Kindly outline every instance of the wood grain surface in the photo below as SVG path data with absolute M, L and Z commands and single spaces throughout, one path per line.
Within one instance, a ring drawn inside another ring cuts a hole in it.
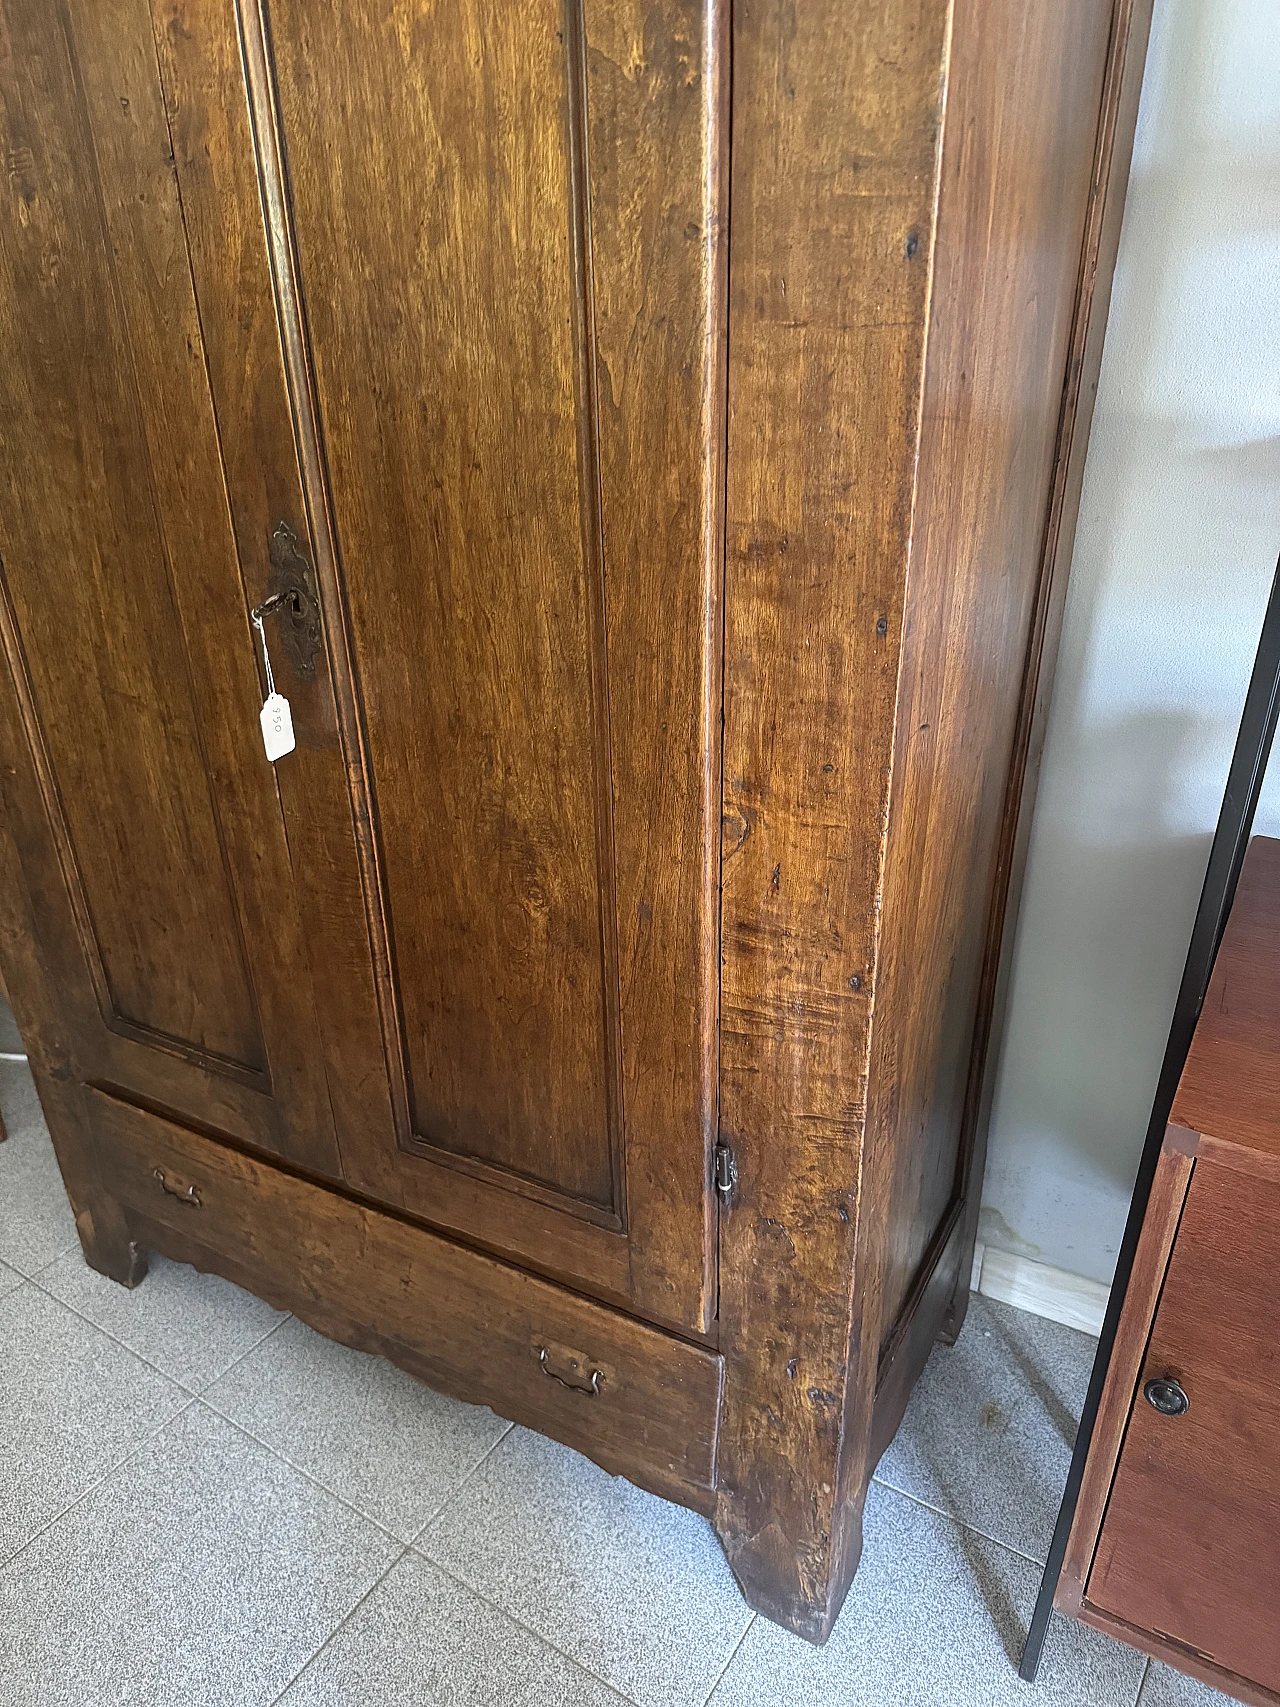
M 1115 0 L 1110 24 L 1109 45 L 1049 499 L 1045 519 L 1040 572 L 1025 663 L 994 874 L 993 891 L 961 1145 L 966 1179 L 981 1184 L 1010 993 L 1016 922 L 1019 914 L 1067 594 L 1067 589 L 1127 190 L 1154 0 Z M 953 1340 L 963 1323 L 969 1294 L 960 1285 L 948 1313 L 943 1335 Z M 975 1242 L 982 1191 L 965 1186 L 966 1245 Z
M 378 32 L 387 59 L 346 55 L 337 20 L 242 8 L 250 113 L 235 98 L 243 73 L 233 14 L 204 0 L 158 3 L 156 28 L 215 386 L 226 403 L 238 513 L 262 527 L 264 468 L 273 508 L 308 516 L 328 639 L 330 680 L 298 685 L 299 764 L 281 768 L 281 794 L 305 909 L 345 1176 L 357 1188 L 663 1319 L 700 1331 L 714 1306 L 710 1149 L 716 1118 L 721 476 L 724 79 L 719 13 L 669 7 L 584 16 L 576 45 L 548 19 L 528 40 L 502 8 L 459 9 L 441 40 L 490 43 L 487 79 L 472 87 L 445 58 L 418 77 L 425 38 Z M 422 182 L 395 165 L 410 156 L 431 163 L 441 223 L 428 249 L 415 235 Z M 317 81 L 353 114 L 344 162 L 334 158 L 311 92 Z M 265 346 L 268 310 L 240 311 L 251 291 L 281 321 L 286 361 Z M 519 125 L 495 117 L 519 97 Z M 386 259 L 371 283 L 360 256 Z M 461 130 L 459 101 L 482 103 Z
M 857 1563 L 864 1487 L 939 1330 L 963 1318 L 980 1183 L 971 1090 L 993 990 L 985 968 L 1002 920 L 1001 850 L 1018 791 L 1009 784 L 1022 705 L 1035 693 L 1045 535 L 1063 441 L 1075 422 L 1063 402 L 1099 175 L 1100 137 L 1107 137 L 1112 7 L 993 4 L 958 12 L 809 7 L 794 32 L 773 7 L 751 6 L 738 22 L 734 81 L 746 134 L 734 144 L 727 590 L 722 1123 L 739 1151 L 744 1187 L 722 1227 L 721 1344 L 729 1356 L 720 1525 L 752 1601 L 821 1638 Z
M 1247 1167 L 1280 1161 L 1280 1050 L 1276 1049 L 1280 1014 L 1280 840 L 1259 836 L 1251 839 L 1205 1000 L 1171 1112 L 1171 1120 L 1248 1154 L 1240 1162 Z
M 721 1226 L 720 1344 L 729 1361 L 717 1527 L 751 1602 L 817 1638 L 827 1632 L 840 1602 L 836 1479 L 847 1383 L 859 1349 L 850 1345 L 850 1301 L 861 1204 L 861 1162 L 885 824 L 922 379 L 948 9 L 925 2 L 892 9 L 819 0 L 800 11 L 764 0 L 735 14 L 726 596 L 721 1124 L 737 1155 L 741 1183 Z
M 1015 2 L 958 12 L 953 23 L 917 484 L 908 566 L 908 608 L 898 699 L 870 1076 L 864 1270 L 870 1277 L 859 1331 L 879 1338 L 873 1401 L 869 1368 L 847 1398 L 851 1438 L 866 1440 L 868 1406 L 874 1404 L 868 1451 L 848 1454 L 841 1470 L 853 1489 L 892 1437 L 935 1338 L 956 1336 L 966 1309 L 983 1170 L 972 1101 L 990 1019 L 989 956 L 1004 923 L 1000 855 L 1015 802 L 1016 729 L 1036 672 L 1036 616 L 1047 571 L 1043 543 L 1062 437 L 1075 424 L 1062 394 L 1087 247 L 1094 163 L 1105 123 L 1110 4 L 1066 9 Z
M 981 1163 L 972 1169 L 966 1107 L 984 964 L 1015 733 L 1043 571 L 1042 556 L 1089 203 L 1109 43 L 1111 0 L 1062 5 L 990 0 L 979 8 L 958 8 L 953 27 L 916 495 L 908 564 L 908 612 L 898 697 L 872 1064 L 871 1130 L 889 1156 L 880 1329 L 882 1355 L 889 1350 L 913 1288 L 929 1284 L 925 1255 L 956 1202 L 981 1195 Z M 951 1290 L 964 1306 L 973 1232 L 960 1248 Z
M 1192 1171 L 1198 1135 L 1171 1126 L 1160 1155 L 1126 1293 L 1126 1306 L 1120 1321 L 1094 1427 L 1094 1433 L 1054 1605 L 1074 1615 L 1079 1614 L 1118 1455 L 1135 1398 L 1153 1316 L 1165 1278 Z
M 480 1165 L 502 1185 L 514 1177 L 644 1230 L 655 1309 L 699 1326 L 704 1318 L 709 1123 L 714 1117 L 714 749 L 710 710 L 718 701 L 718 350 L 716 178 L 723 149 L 714 16 L 703 40 L 697 8 L 647 7 L 629 13 L 459 5 L 415 35 L 409 7 L 370 6 L 365 55 L 345 51 L 353 19 L 276 2 L 271 37 L 359 703 L 362 707 L 383 886 L 373 928 L 386 930 L 403 1051 L 405 1142 Z M 335 151 L 324 114 L 347 112 L 343 151 Z M 631 1250 L 634 1285 L 646 1289 L 638 1245 Z M 373 281 L 360 257 L 384 257 Z
M 436 1387 L 559 1438 L 609 1469 L 684 1504 L 706 1507 L 714 1483 L 722 1359 L 387 1214 L 263 1164 L 150 1115 L 90 1091 L 98 1149 L 142 1243 L 200 1267 L 222 1273 L 343 1342 L 385 1355 Z
M 46 891 L 45 940 L 80 1075 L 116 1083 L 170 1107 L 197 1107 L 232 1134 L 327 1174 L 338 1169 L 327 1092 L 314 1071 L 315 1028 L 285 838 L 258 728 L 259 682 L 222 474 L 148 12 L 124 0 L 110 7 L 9 5 L 1 9 L 0 91 L 8 157 L 19 165 L 0 222 L 0 475 L 10 496 L 0 515 L 0 625 L 19 728 L 5 750 L 23 836 L 46 835 L 53 851 L 32 861 L 33 881 Z

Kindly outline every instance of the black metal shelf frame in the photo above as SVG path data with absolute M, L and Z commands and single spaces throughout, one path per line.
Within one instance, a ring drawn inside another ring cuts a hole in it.
M 1096 1418 L 1169 1115 L 1207 989 L 1246 850 L 1280 712 L 1280 562 L 1270 594 L 1171 1025 L 1128 1216 L 1060 1510 L 1019 1669 L 1025 1682 L 1035 1681 L 1096 1422 Z

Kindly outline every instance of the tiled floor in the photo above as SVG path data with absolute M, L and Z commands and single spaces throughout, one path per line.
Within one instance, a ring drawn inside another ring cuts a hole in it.
M 84 1267 L 30 1078 L 22 1064 L 0 1064 L 0 1098 L 12 1135 L 0 1149 L 0 1701 L 7 1707 L 511 1707 L 855 1707 L 1204 1707 L 1223 1699 L 1090 1630 L 1055 1619 L 1039 1684 L 1028 1690 L 1015 1673 L 1093 1350 L 1088 1338 L 976 1297 L 958 1347 L 937 1350 L 868 1500 L 864 1560 L 833 1638 L 817 1651 L 749 1612 L 704 1521 L 607 1475 L 569 1450 L 428 1390 L 383 1362 L 335 1345 L 228 1284 L 158 1260 L 141 1288 L 130 1294 Z

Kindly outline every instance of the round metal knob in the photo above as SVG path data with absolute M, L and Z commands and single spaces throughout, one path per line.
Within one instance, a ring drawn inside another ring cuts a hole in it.
M 1144 1396 L 1149 1404 L 1164 1416 L 1175 1417 L 1184 1414 L 1189 1408 L 1190 1401 L 1186 1392 L 1176 1379 L 1169 1377 L 1152 1379 L 1144 1386 Z

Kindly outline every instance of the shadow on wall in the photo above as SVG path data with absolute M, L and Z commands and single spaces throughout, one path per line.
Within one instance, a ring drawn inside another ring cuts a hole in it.
M 1043 1126 L 1069 1146 L 1086 1176 L 1126 1194 L 1133 1183 L 1130 1148 L 1117 1144 L 1117 1110 L 1129 1113 L 1149 1076 L 1152 1093 L 1156 1077 L 1143 1071 L 1162 1054 L 1168 1019 L 1151 986 L 1167 986 L 1171 969 L 1176 984 L 1208 855 L 1210 835 L 1171 836 L 1164 821 L 1164 791 L 1182 753 L 1199 742 L 1195 721 L 1184 714 L 1150 712 L 1092 730 L 1077 752 L 1082 772 L 1105 769 L 1108 786 L 1127 798 L 1129 841 L 1098 843 L 1086 806 L 1077 825 L 1056 825 L 1052 850 L 1042 856 L 1052 890 L 1025 921 L 1018 942 L 1017 1037 L 1019 1072 L 1002 1075 L 1000 1125 L 1028 1132 Z
M 1115 426 L 1120 448 L 1090 520 L 1091 537 L 1110 542 L 1084 588 L 1073 587 L 1018 934 L 1007 1029 L 994 1109 L 982 1233 L 988 1243 L 1105 1282 L 1110 1278 L 1161 1060 L 1280 538 L 1280 438 L 1214 449 L 1195 445 L 1168 423 L 1122 419 Z M 1280 835 L 1280 770 L 1273 765 L 1255 828 Z M 1140 535 L 1165 506 L 1178 520 L 1178 537 L 1148 551 Z
M 1280 417 L 1274 330 L 1280 311 L 1280 9 L 1272 0 L 1159 0 L 1081 509 L 1066 618 L 1015 953 L 1008 1019 L 993 1114 L 982 1236 L 995 1245 L 1107 1282 L 1112 1271 L 1280 539 Z M 1258 831 L 1280 834 L 1280 761 L 1259 812 Z

